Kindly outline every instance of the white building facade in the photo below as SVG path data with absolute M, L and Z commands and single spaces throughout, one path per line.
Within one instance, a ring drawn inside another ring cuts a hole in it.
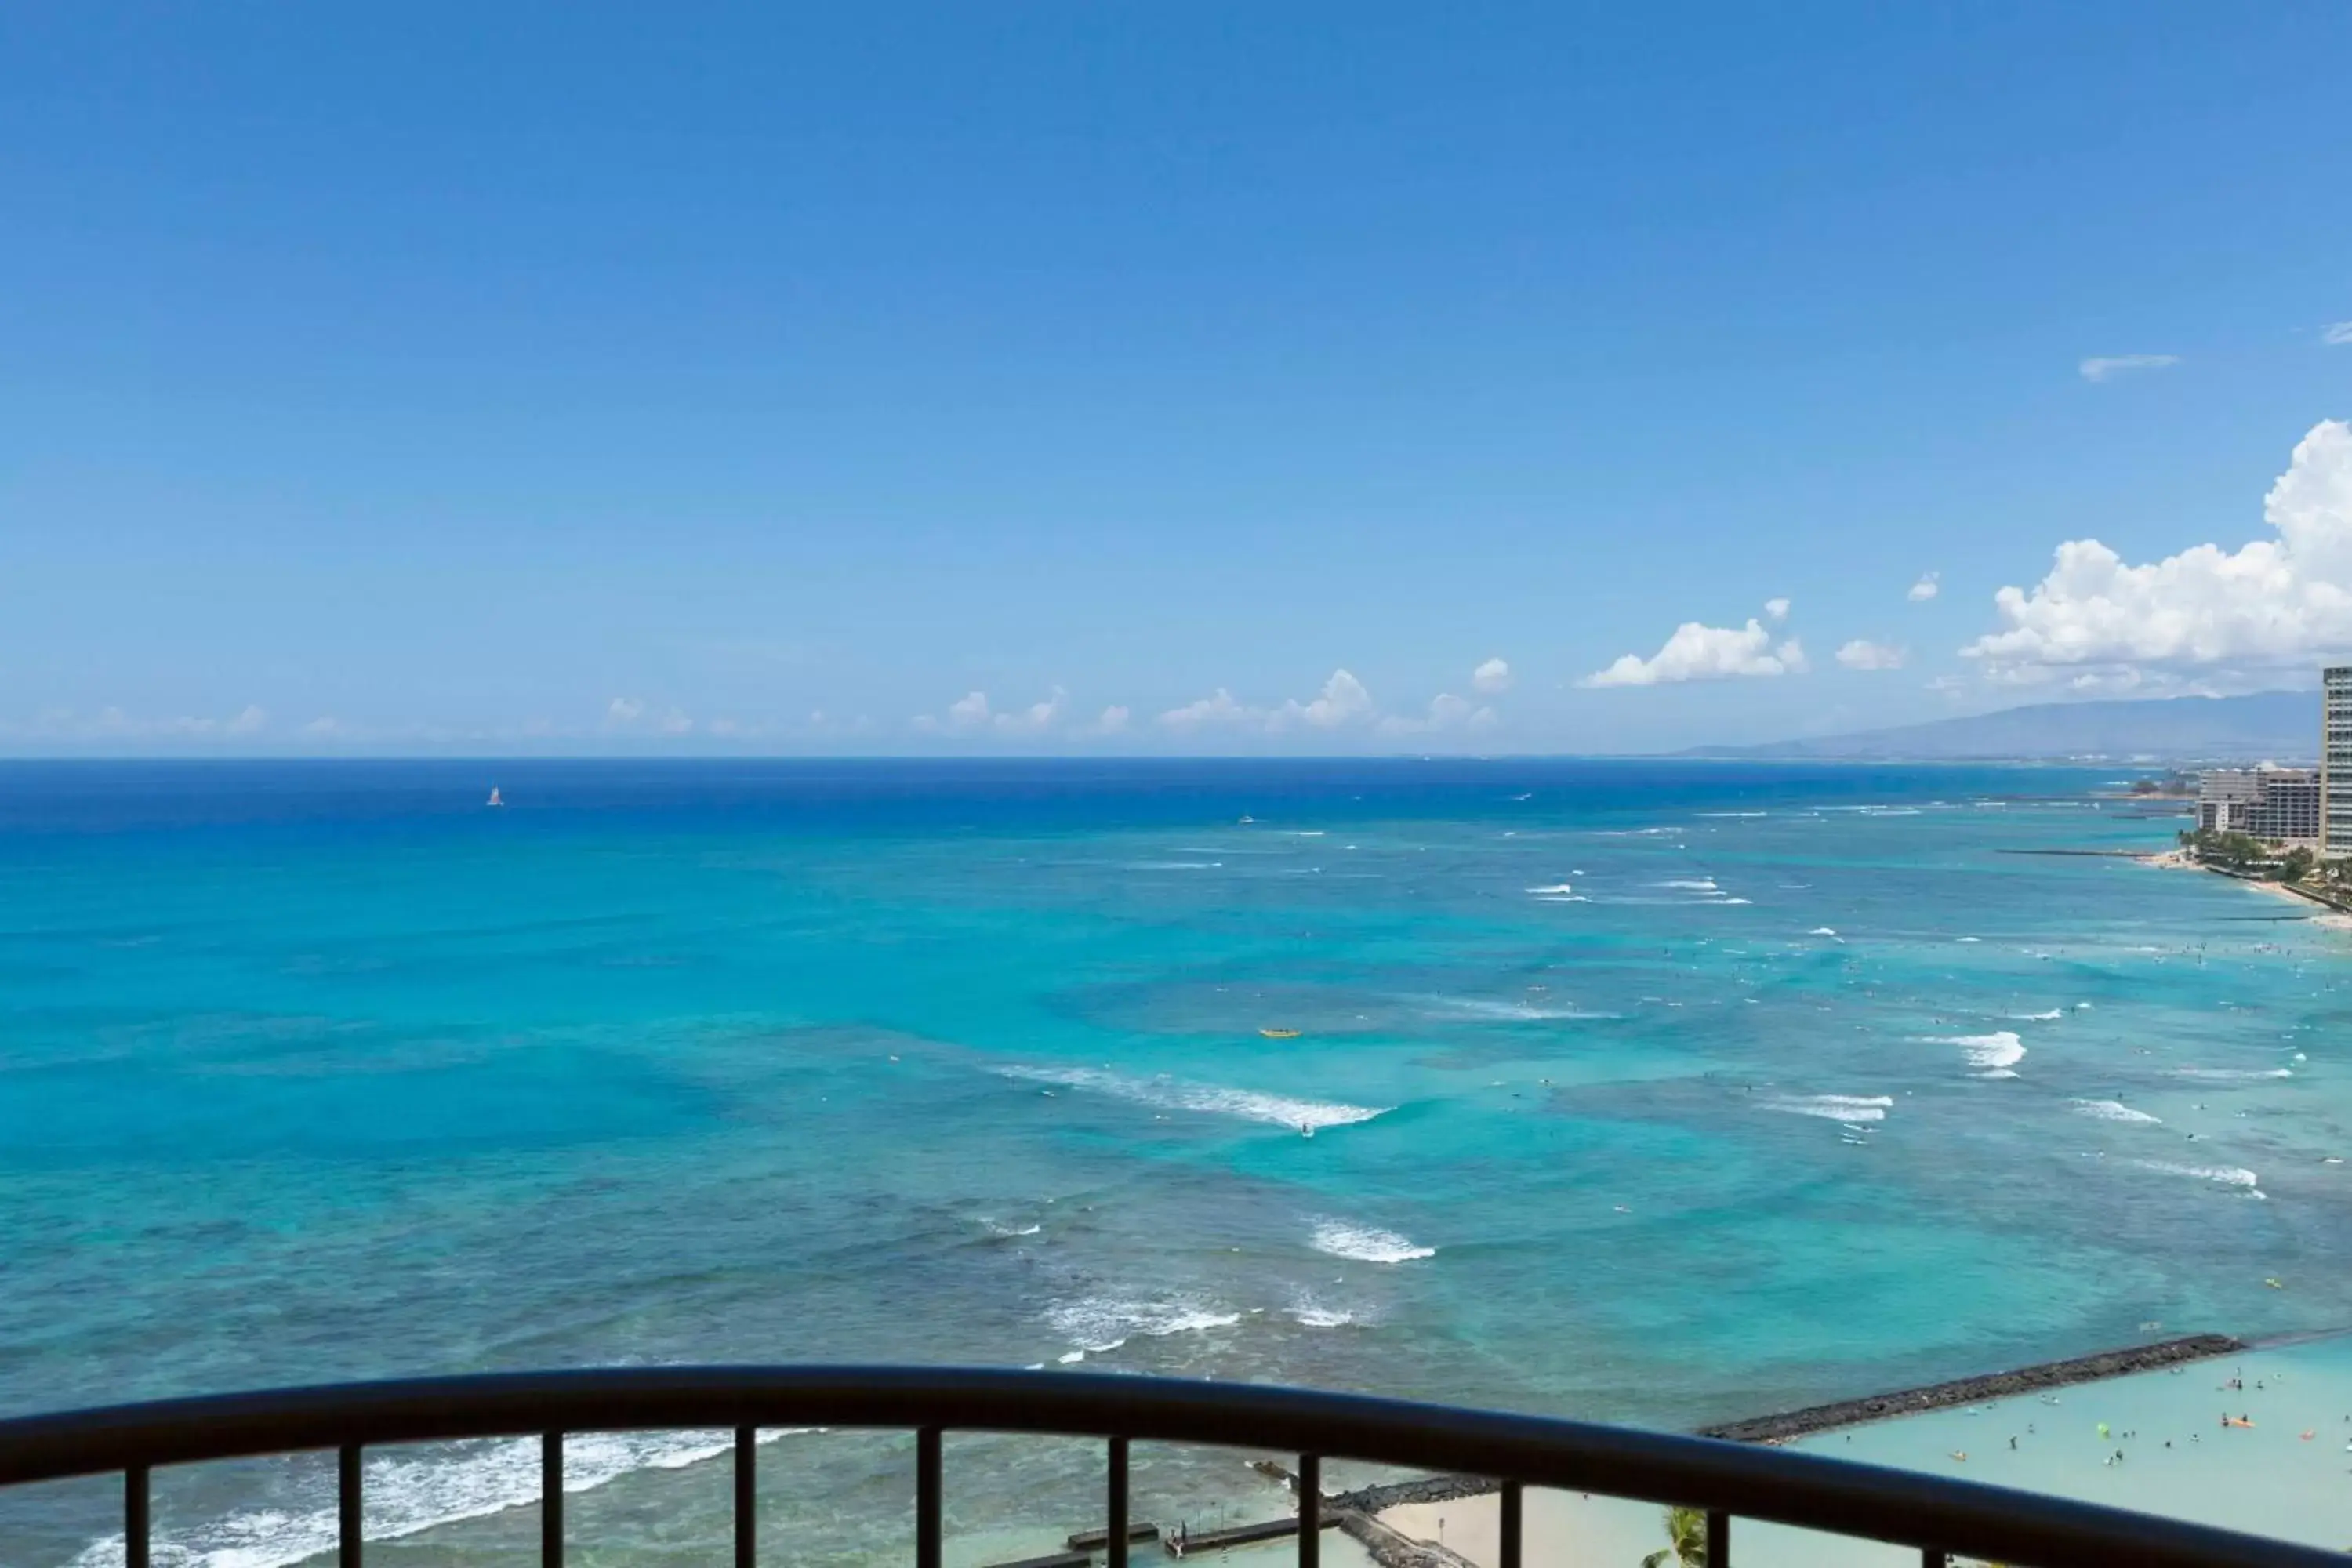
M 2324 787 L 2321 774 L 2311 771 L 2264 767 L 2260 769 L 2208 771 L 2200 776 L 2197 819 L 2200 830 L 2242 834 L 2290 847 L 2318 848 L 2321 844 Z

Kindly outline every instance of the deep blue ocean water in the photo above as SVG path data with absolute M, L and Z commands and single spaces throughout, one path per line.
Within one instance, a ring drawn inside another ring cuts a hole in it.
M 513 1367 L 683 1360 L 927 1359 L 1270 1379 L 1675 1426 L 2204 1329 L 2252 1334 L 2352 1323 L 2352 1078 L 2345 1071 L 2347 943 L 2291 905 L 2201 874 L 2015 849 L 2160 849 L 2181 822 L 2102 793 L 2125 772 L 1499 761 L 1492 762 L 57 764 L 0 766 L 0 1405 L 9 1412 L 268 1384 Z M 399 1563 L 485 1564 L 527 1551 L 536 1452 L 492 1447 L 384 1457 L 370 1505 Z M 694 1561 L 725 1529 L 715 1439 L 589 1439 L 573 1460 L 584 1512 L 632 1561 Z M 234 1568 L 293 1562 L 332 1539 L 322 1470 L 272 1463 L 183 1477 L 160 1505 L 173 1562 Z M 857 1558 L 902 1507 L 904 1455 L 887 1439 L 779 1436 L 768 1460 L 807 1481 L 782 1509 L 806 1558 Z M 950 1499 L 974 1541 L 1084 1494 L 1084 1468 L 970 1438 Z M 116 1561 L 103 1488 L 0 1500 L 0 1559 Z M 1233 1491 L 1230 1471 L 1170 1458 L 1149 1489 Z

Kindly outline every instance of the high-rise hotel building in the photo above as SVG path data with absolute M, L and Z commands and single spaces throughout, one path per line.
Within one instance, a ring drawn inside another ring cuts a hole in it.
M 2326 667 L 2323 671 L 2323 694 L 2320 783 L 2323 822 L 2323 852 L 2329 857 L 2352 856 L 2352 665 Z

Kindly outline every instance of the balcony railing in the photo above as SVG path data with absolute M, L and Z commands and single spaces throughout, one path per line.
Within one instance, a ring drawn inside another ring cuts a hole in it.
M 1318 1479 L 1327 1457 L 1495 1480 L 1500 1498 L 1499 1568 L 1523 1568 L 1523 1489 L 1550 1488 L 1705 1510 L 1709 1568 L 1728 1568 L 1737 1518 L 1763 1521 L 1916 1549 L 1928 1568 L 1959 1556 L 2048 1568 L 2089 1564 L 2168 1568 L 2317 1568 L 2345 1559 L 2314 1548 L 2051 1497 L 1764 1447 L 1553 1419 L 1286 1388 L 1087 1374 L 919 1367 L 733 1366 L 615 1369 L 492 1375 L 289 1389 L 129 1405 L 0 1421 L 0 1486 L 116 1473 L 123 1476 L 126 1568 L 148 1568 L 150 1475 L 159 1467 L 313 1450 L 339 1453 L 340 1568 L 362 1568 L 362 1450 L 375 1445 L 539 1435 L 542 1440 L 541 1554 L 547 1568 L 560 1568 L 564 1553 L 563 1435 L 604 1430 L 734 1430 L 734 1563 L 750 1568 L 757 1562 L 755 1432 L 768 1426 L 900 1429 L 916 1432 L 916 1568 L 940 1568 L 942 1433 L 950 1430 L 1105 1438 L 1105 1547 L 1108 1568 L 1125 1568 L 1129 1542 L 1129 1444 L 1140 1440 L 1297 1453 L 1299 1568 L 1317 1568 L 1325 1501 Z

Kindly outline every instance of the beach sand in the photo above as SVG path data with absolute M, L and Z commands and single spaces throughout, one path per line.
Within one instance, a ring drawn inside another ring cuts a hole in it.
M 1790 1445 L 1800 1451 L 2045 1492 L 2338 1549 L 2352 1542 L 2352 1336 L 2338 1336 L 2191 1365 L 1819 1435 Z M 1527 1493 L 1525 1559 L 1531 1565 L 1632 1564 L 1666 1543 L 1661 1506 L 1547 1490 Z M 1736 1561 L 1772 1568 L 1867 1568 L 1918 1561 L 1914 1551 L 1735 1520 Z M 1496 1500 L 1490 1496 L 1393 1508 L 1380 1517 L 1402 1534 L 1443 1546 L 1482 1568 L 1498 1563 Z M 2252 1419 L 2252 1428 L 2223 1426 L 2223 1411 Z
M 2286 900 L 2313 912 L 2313 924 L 2333 931 L 2352 931 L 2352 914 L 2336 910 L 2326 904 L 2277 883 L 2230 879 L 2249 890 Z M 2200 870 L 2207 869 L 2181 850 L 2174 849 L 2137 857 L 2140 865 L 2164 869 Z
M 2245 881 L 2241 884 L 2252 890 L 2287 901 L 2312 912 L 2312 922 L 2326 929 L 2338 931 L 2352 930 L 2352 916 L 2278 883 L 2255 881 Z

